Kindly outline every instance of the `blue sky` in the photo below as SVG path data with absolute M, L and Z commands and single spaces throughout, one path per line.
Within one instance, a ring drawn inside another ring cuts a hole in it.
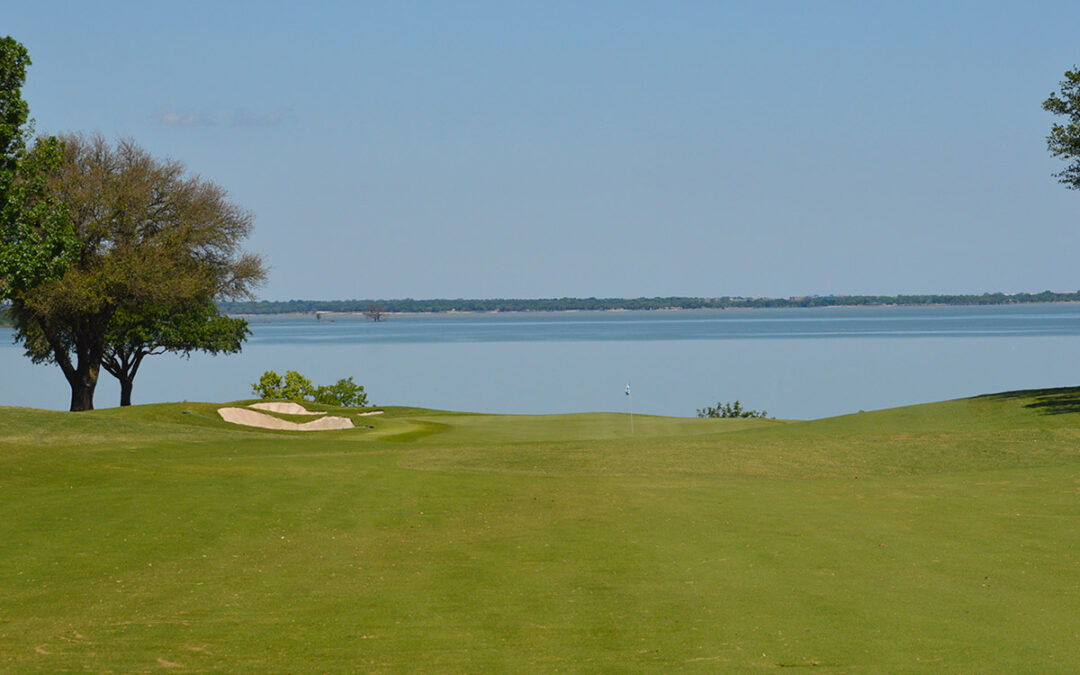
M 262 299 L 400 297 L 703 296 L 1078 290 L 1080 192 L 1066 190 L 1050 175 L 1062 166 L 1044 149 L 1051 118 L 1039 105 L 1079 58 L 1080 3 L 1070 2 L 458 2 L 35 2 L 6 7 L 1 30 L 28 46 L 33 63 L 24 92 L 40 132 L 97 131 L 111 138 L 131 137 L 156 155 L 172 157 L 222 186 L 257 218 L 249 248 L 264 254 L 272 270 Z

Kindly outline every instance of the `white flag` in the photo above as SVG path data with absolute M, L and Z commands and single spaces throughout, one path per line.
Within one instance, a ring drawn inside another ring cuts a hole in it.
M 631 395 L 631 391 L 629 383 L 626 385 L 625 392 L 627 396 L 630 396 Z

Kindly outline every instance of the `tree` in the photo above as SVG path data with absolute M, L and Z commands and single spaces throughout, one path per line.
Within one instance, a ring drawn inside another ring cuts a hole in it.
M 382 318 L 386 310 L 384 307 L 378 304 L 371 304 L 364 312 L 364 316 L 375 322 L 379 322 Z
M 215 303 L 208 300 L 200 304 L 192 303 L 189 307 L 171 308 L 164 306 L 132 307 L 120 307 L 110 321 L 102 367 L 119 380 L 121 389 L 120 406 L 131 406 L 133 381 L 145 356 L 174 352 L 188 358 L 193 351 L 201 351 L 212 355 L 238 353 L 250 332 L 246 320 L 221 315 Z
M 260 257 L 242 252 L 239 245 L 251 230 L 252 215 L 229 201 L 221 187 L 197 177 L 188 177 L 181 162 L 155 159 L 131 140 L 120 140 L 114 147 L 99 136 L 66 135 L 57 142 L 63 154 L 48 176 L 44 197 L 61 206 L 59 210 L 77 245 L 77 253 L 63 273 L 9 294 L 16 335 L 34 362 L 57 363 L 71 387 L 71 410 L 91 410 L 99 373 L 110 347 L 115 355 L 126 329 L 164 310 L 182 315 L 198 311 L 215 298 L 244 298 L 266 276 Z M 39 140 L 31 155 L 44 143 Z
M 1073 70 L 1066 71 L 1064 80 L 1060 82 L 1060 93 L 1052 93 L 1042 104 L 1044 109 L 1056 115 L 1063 116 L 1066 120 L 1064 124 L 1053 123 L 1047 139 L 1048 149 L 1052 155 L 1068 162 L 1066 169 L 1054 175 L 1070 189 L 1080 189 L 1080 70 L 1074 66 Z
M 27 317 L 17 299 L 43 284 L 59 279 L 75 261 L 79 247 L 68 217 L 66 205 L 51 192 L 50 185 L 62 165 L 63 143 L 52 137 L 40 139 L 31 151 L 27 149 L 32 127 L 28 106 L 21 96 L 21 88 L 25 81 L 26 69 L 31 64 L 26 48 L 10 37 L 0 38 L 0 301 L 8 301 L 7 317 L 17 328 L 19 316 Z

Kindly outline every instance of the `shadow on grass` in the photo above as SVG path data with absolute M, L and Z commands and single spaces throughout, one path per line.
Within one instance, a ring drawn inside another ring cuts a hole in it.
M 985 395 L 977 398 L 996 400 L 1035 399 L 1023 407 L 1035 410 L 1045 415 L 1053 415 L 1075 413 L 1080 413 L 1080 387 L 1065 387 L 1060 388 L 1033 390 L 1024 390 Z

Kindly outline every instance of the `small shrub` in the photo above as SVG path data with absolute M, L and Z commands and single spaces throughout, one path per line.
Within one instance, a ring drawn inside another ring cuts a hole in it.
M 315 391 L 314 400 L 319 403 L 327 405 L 334 405 L 344 407 L 363 407 L 368 405 L 367 396 L 364 391 L 364 387 L 355 383 L 352 377 L 341 379 L 333 385 L 327 386 L 319 386 Z
M 718 402 L 715 407 L 708 407 L 696 410 L 698 418 L 768 418 L 767 411 L 747 410 L 742 407 L 741 402 L 737 400 L 733 403 L 728 403 Z
M 258 382 L 252 385 L 252 392 L 256 395 L 263 399 L 278 399 L 283 398 L 282 391 L 283 382 L 281 377 L 275 371 L 266 371 L 261 377 Z
M 288 370 L 285 375 L 284 384 L 281 391 L 281 397 L 288 400 L 295 401 L 299 401 L 310 400 L 315 393 L 315 389 L 310 379 L 306 378 L 296 371 Z
M 282 399 L 300 402 L 311 401 L 326 405 L 344 407 L 365 407 L 370 405 L 363 386 L 356 384 L 352 377 L 344 378 L 332 385 L 315 387 L 310 380 L 296 371 L 288 370 L 283 378 L 274 371 L 266 371 L 256 383 L 252 384 L 253 393 L 263 399 Z

